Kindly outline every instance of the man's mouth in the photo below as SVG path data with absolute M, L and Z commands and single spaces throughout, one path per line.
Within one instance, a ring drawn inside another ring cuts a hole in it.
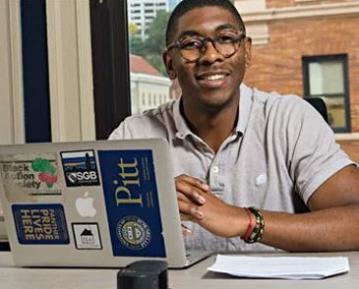
M 201 74 L 196 77 L 201 86 L 209 88 L 219 88 L 223 86 L 225 84 L 226 78 L 229 75 L 226 73 L 216 73 L 214 74 Z
M 217 80 L 221 80 L 225 78 L 227 76 L 224 74 L 214 74 L 216 75 L 211 75 L 203 76 L 199 77 L 200 81 L 201 79 L 206 80 L 213 81 Z

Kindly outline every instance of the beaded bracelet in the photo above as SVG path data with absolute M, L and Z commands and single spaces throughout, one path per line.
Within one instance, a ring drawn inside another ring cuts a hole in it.
M 262 213 L 257 209 L 253 207 L 249 207 L 248 210 L 254 215 L 255 219 L 255 224 L 251 233 L 250 234 L 246 233 L 245 236 L 244 240 L 246 243 L 250 243 L 250 244 L 258 242 L 262 239 L 263 233 L 264 233 L 265 225 L 264 219 Z

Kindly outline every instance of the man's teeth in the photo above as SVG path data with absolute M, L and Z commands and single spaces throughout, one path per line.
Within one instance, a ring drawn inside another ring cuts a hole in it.
M 221 74 L 217 74 L 219 75 L 212 75 L 204 77 L 204 79 L 212 81 L 224 79 L 225 77 L 225 75 Z

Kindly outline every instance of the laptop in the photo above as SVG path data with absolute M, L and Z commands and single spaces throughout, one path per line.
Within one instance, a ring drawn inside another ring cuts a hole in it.
M 146 139 L 144 140 L 98 141 L 90 142 L 32 144 L 0 146 L 0 200 L 2 204 L 8 237 L 15 264 L 19 266 L 46 267 L 123 267 L 134 261 L 143 260 L 166 260 L 170 268 L 185 268 L 210 255 L 210 252 L 187 252 L 184 244 L 174 182 L 173 169 L 168 144 L 162 139 Z
M 5 227 L 5 221 L 3 215 L 2 207 L 1 206 L 1 201 L 0 203 L 0 249 L 1 247 L 1 243 L 4 243 L 8 241 L 7 237 L 7 233 Z

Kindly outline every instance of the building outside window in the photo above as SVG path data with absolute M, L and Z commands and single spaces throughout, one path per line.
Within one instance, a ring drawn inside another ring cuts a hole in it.
M 146 32 L 149 27 L 150 23 L 147 22 L 148 17 L 156 17 L 157 13 L 162 10 L 169 11 L 168 0 L 128 0 L 129 23 L 137 27 L 137 31 L 142 31 L 139 35 L 143 41 L 147 38 Z M 131 9 L 135 7 L 137 9 Z
M 178 90 L 168 77 L 163 63 L 161 54 L 165 48 L 165 37 L 164 33 L 170 13 L 173 9 L 181 0 L 128 0 L 128 8 L 129 14 L 128 18 L 129 26 L 130 66 L 131 94 L 131 113 L 134 114 L 140 113 L 146 110 L 157 107 L 162 104 L 169 101 L 178 95 Z

